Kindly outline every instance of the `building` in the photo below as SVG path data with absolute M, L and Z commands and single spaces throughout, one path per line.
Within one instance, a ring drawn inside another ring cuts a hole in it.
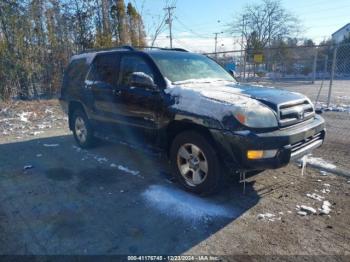
M 347 24 L 332 34 L 332 40 L 337 44 L 344 40 L 344 38 L 349 38 L 350 36 L 350 23 Z

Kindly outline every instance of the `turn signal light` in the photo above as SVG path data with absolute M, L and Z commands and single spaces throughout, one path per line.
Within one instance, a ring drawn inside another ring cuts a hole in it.
M 272 158 L 276 156 L 277 150 L 248 150 L 247 153 L 247 158 L 253 160 L 265 158 Z
M 247 158 L 250 159 L 259 159 L 263 158 L 264 152 L 261 150 L 251 150 L 247 151 Z

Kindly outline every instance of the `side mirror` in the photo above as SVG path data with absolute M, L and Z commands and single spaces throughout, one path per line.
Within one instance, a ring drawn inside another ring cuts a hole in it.
M 152 77 L 142 72 L 133 72 L 131 76 L 130 83 L 132 86 L 141 87 L 152 88 L 153 90 L 156 86 Z
M 229 69 L 228 72 L 237 82 L 236 74 L 234 70 Z

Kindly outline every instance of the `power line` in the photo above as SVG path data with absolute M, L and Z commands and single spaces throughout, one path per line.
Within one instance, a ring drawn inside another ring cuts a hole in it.
M 173 41 L 172 30 L 172 19 L 173 19 L 172 17 L 173 13 L 172 15 L 172 10 L 176 8 L 175 6 L 171 6 L 164 8 L 168 13 L 168 18 L 166 22 L 168 24 L 169 28 L 169 34 L 170 44 L 170 48 L 174 47 L 173 46 L 173 42 L 172 44 Z
M 211 38 L 211 37 L 207 35 L 203 35 L 196 32 L 187 26 L 186 24 L 179 20 L 180 19 L 176 16 L 175 15 L 175 20 L 183 27 L 188 31 L 197 36 L 201 38 Z
M 216 32 L 214 33 L 215 37 L 214 39 L 215 41 L 215 47 L 214 51 L 216 54 L 217 50 L 217 45 L 218 35 L 224 33 L 222 32 Z

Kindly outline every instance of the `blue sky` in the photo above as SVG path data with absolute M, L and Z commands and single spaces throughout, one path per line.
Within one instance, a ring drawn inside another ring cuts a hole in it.
M 248 4 L 259 3 L 259 0 L 253 0 L 251 1 L 243 0 L 172 0 L 177 3 L 174 12 L 175 17 L 173 26 L 174 38 L 174 45 L 199 51 L 212 51 L 214 44 L 214 32 L 220 32 L 226 29 L 226 25 L 232 21 L 243 9 Z M 303 26 L 304 30 L 301 37 L 311 38 L 317 43 L 326 38 L 341 27 L 350 22 L 350 0 L 282 0 L 282 5 L 289 11 L 299 18 Z M 147 33 L 152 33 L 155 23 L 157 23 L 158 17 L 164 14 L 165 0 L 134 0 L 139 10 L 144 2 L 143 15 Z M 221 50 L 230 50 L 237 47 L 231 37 L 226 34 L 219 35 L 219 45 Z M 157 45 L 167 46 L 169 41 L 167 38 L 168 32 L 166 29 L 160 36 Z

